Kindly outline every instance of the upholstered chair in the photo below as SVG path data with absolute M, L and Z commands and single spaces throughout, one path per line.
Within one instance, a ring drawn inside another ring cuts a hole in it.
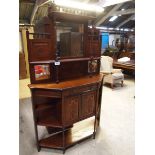
M 124 75 L 125 74 L 123 74 L 121 69 L 113 69 L 113 59 L 111 57 L 107 56 L 101 56 L 101 63 L 100 72 L 105 74 L 104 81 L 104 83 L 108 83 L 111 84 L 111 88 L 113 88 L 116 83 L 120 83 L 123 88 Z

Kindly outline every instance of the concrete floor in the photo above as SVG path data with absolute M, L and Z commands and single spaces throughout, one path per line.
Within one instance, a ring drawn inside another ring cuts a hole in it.
M 65 155 L 134 155 L 134 103 L 135 87 L 133 78 L 126 77 L 124 83 L 124 87 L 117 87 L 113 90 L 105 85 L 103 88 L 101 115 L 100 127 L 95 140 L 93 139 L 89 139 L 83 142 L 72 147 L 66 151 Z M 34 130 L 32 113 L 31 104 L 30 93 L 27 84 L 29 83 L 29 79 L 20 81 L 20 108 L 19 112 L 20 116 L 20 142 L 19 146 L 20 146 L 19 154 L 22 155 L 62 155 L 62 151 L 49 149 L 42 149 L 39 153 L 37 151 L 35 143 Z M 39 134 L 42 135 L 46 132 L 41 126 L 39 129 Z M 25 91 L 24 88 L 22 88 L 25 87 Z

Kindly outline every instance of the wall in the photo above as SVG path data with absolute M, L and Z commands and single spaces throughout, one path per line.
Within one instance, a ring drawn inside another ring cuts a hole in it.
M 109 34 L 109 45 L 111 45 L 115 46 L 115 42 L 117 38 L 120 38 L 120 35 L 118 34 Z M 113 40 L 114 40 L 114 41 L 113 42 Z
M 34 31 L 33 27 L 20 27 L 20 30 L 22 34 L 23 50 L 23 51 L 25 55 L 26 68 L 27 74 L 27 78 L 31 77 L 30 76 L 29 69 L 28 54 L 27 44 L 26 33 L 26 29 L 28 29 L 28 31 L 32 33 L 33 31 L 34 33 Z
M 19 52 L 23 53 L 21 52 L 23 52 L 23 48 L 22 35 L 21 31 L 19 31 Z

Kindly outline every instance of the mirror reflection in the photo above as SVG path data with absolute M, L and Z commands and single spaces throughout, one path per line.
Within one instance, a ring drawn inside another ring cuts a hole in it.
M 57 38 L 57 50 L 60 57 L 80 57 L 84 55 L 83 48 L 83 40 L 84 28 L 84 24 L 71 23 L 61 22 L 57 22 L 56 26 Z

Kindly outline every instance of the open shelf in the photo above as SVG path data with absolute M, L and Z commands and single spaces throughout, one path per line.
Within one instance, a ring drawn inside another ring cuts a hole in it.
M 49 109 L 47 108 L 52 108 L 53 106 L 53 104 L 45 103 L 40 104 L 36 105 L 36 109 L 37 111 L 44 110 Z
M 51 127 L 58 127 L 62 128 L 62 125 L 60 121 L 57 120 L 59 119 L 52 117 L 48 117 L 40 119 L 37 123 L 37 125 Z
M 92 136 L 94 131 L 94 118 L 90 118 L 84 121 L 79 122 L 75 124 L 74 124 L 73 128 L 71 128 L 67 130 L 64 132 L 65 138 L 65 144 L 64 142 L 65 148 L 66 148 L 79 142 L 83 141 L 83 140 Z M 57 134 L 56 134 L 44 139 L 41 139 L 39 142 L 39 144 L 41 147 L 48 148 L 63 149 L 63 136 L 62 132 Z

